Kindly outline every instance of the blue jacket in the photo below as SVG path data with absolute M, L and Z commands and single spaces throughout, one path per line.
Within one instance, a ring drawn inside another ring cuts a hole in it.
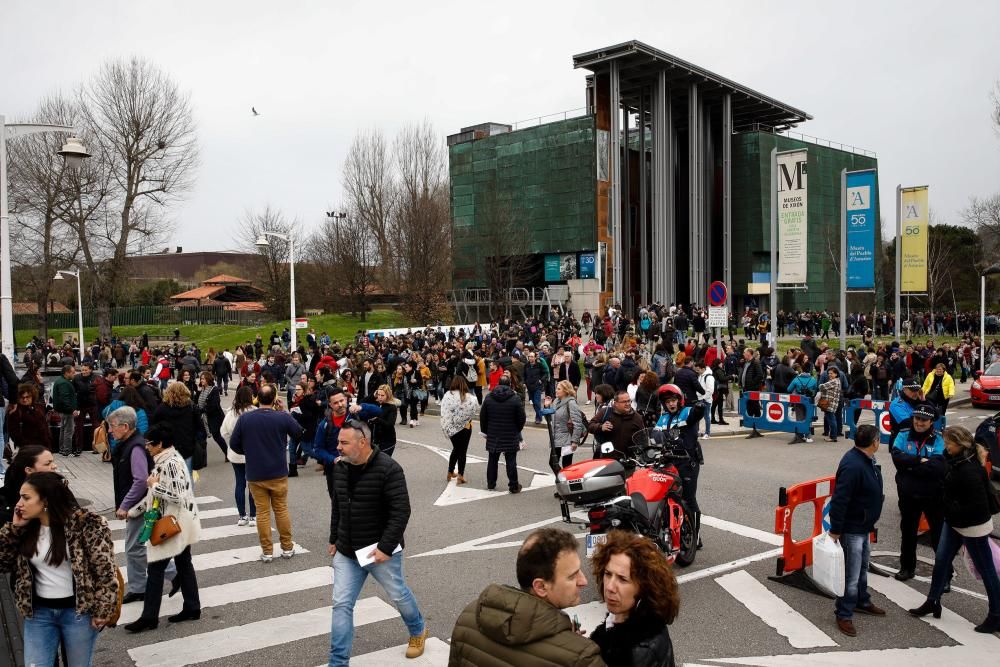
M 789 383 L 788 392 L 792 394 L 797 394 L 809 397 L 815 396 L 818 388 L 818 384 L 816 379 L 807 373 L 800 373 Z
M 316 429 L 313 445 L 312 455 L 321 463 L 325 465 L 332 465 L 340 455 L 337 448 L 340 427 L 334 425 L 330 419 L 329 410 L 326 415 L 320 422 Z M 348 413 L 347 418 L 354 418 L 366 423 L 370 420 L 382 414 L 382 408 L 374 404 L 360 403 L 361 410 L 356 414 L 352 415 Z
M 921 435 L 912 429 L 902 431 L 896 436 L 891 449 L 892 460 L 897 470 L 895 478 L 899 496 L 940 499 L 942 495 L 943 481 L 948 468 L 944 456 L 944 443 L 942 438 L 933 427 Z
M 264 481 L 287 477 L 289 470 L 287 459 L 287 443 L 289 438 L 296 439 L 305 431 L 288 412 L 269 409 L 258 409 L 241 414 L 238 420 L 228 443 L 234 453 L 246 455 L 246 475 L 248 481 Z
M 912 423 L 911 418 L 915 407 L 919 404 L 919 400 L 911 400 L 904 395 L 900 388 L 900 394 L 889 404 L 890 422 L 890 442 L 895 442 L 900 431 L 904 429 L 909 429 Z
M 853 447 L 843 455 L 837 470 L 833 494 L 830 503 L 830 532 L 836 534 L 867 534 L 873 529 L 880 516 L 884 499 L 882 473 L 875 460 L 856 447 Z

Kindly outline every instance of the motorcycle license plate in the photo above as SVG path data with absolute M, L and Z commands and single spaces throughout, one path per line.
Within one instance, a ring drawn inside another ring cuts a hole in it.
M 607 539 L 607 534 L 588 534 L 586 537 L 586 557 L 591 558 L 595 550 L 598 545 L 606 543 Z

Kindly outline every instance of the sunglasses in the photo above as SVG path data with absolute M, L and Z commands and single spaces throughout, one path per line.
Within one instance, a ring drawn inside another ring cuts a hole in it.
M 341 428 L 350 428 L 355 430 L 359 430 L 366 439 L 370 439 L 370 428 L 368 424 L 358 419 L 351 418 L 345 420 Z

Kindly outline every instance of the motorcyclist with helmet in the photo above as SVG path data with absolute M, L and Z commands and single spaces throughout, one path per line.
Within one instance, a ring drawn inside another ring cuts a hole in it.
M 700 535 L 700 521 L 701 515 L 696 496 L 700 466 L 704 464 L 702 448 L 698 440 L 698 427 L 703 417 L 704 407 L 700 404 L 685 406 L 684 392 L 676 384 L 665 384 L 659 388 L 658 395 L 662 405 L 662 412 L 655 428 L 663 433 L 663 445 L 681 448 L 688 454 L 688 458 L 675 463 L 681 477 L 683 498 L 689 510 L 694 513 L 696 533 L 698 537 L 698 548 L 703 547 Z

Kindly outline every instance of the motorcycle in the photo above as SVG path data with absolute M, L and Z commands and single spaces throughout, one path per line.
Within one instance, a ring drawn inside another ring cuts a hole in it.
M 661 430 L 645 429 L 634 435 L 630 455 L 622 461 L 603 458 L 580 462 L 562 470 L 557 477 L 557 488 L 563 502 L 563 519 L 569 521 L 568 502 L 587 508 L 589 533 L 586 537 L 587 557 L 592 556 L 594 549 L 607 540 L 607 532 L 612 529 L 628 530 L 648 537 L 655 542 L 670 562 L 686 567 L 695 561 L 698 540 L 694 514 L 690 512 L 682 496 L 683 481 L 675 463 L 689 459 L 688 453 Z

